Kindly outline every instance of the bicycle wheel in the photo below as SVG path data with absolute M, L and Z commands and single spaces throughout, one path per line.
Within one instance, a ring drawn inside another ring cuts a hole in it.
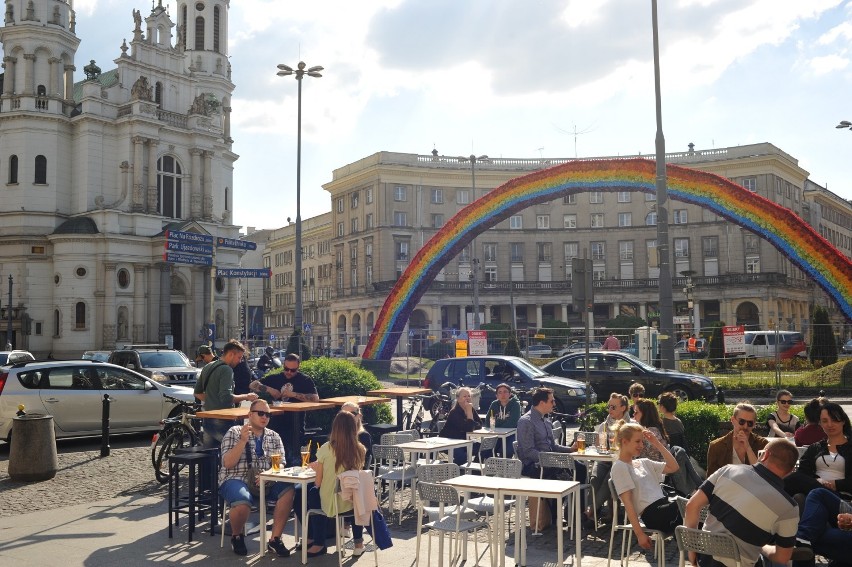
M 167 436 L 161 447 L 154 465 L 155 476 L 159 483 L 166 483 L 169 477 L 168 462 L 168 457 L 180 448 L 195 446 L 195 436 L 189 428 L 183 425 L 179 425 Z
M 157 477 L 156 472 L 159 468 L 158 463 L 158 456 L 166 440 L 175 427 L 171 423 L 168 427 L 160 430 L 157 435 L 157 439 L 152 443 L 151 450 L 151 459 L 152 465 L 155 471 L 155 475 Z

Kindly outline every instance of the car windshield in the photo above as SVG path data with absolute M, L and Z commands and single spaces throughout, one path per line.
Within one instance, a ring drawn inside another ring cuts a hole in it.
M 157 352 L 140 352 L 140 361 L 144 369 L 145 368 L 188 367 L 189 361 L 178 351 L 159 351 Z
M 527 376 L 534 377 L 544 376 L 548 374 L 524 359 L 513 359 L 512 364 L 517 367 L 520 371 L 524 372 Z

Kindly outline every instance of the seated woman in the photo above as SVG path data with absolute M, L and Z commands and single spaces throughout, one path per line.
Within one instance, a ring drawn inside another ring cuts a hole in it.
M 446 438 L 457 439 L 466 439 L 467 433 L 482 427 L 480 418 L 472 403 L 472 397 L 471 390 L 466 387 L 460 387 L 456 393 L 456 401 L 448 414 L 446 422 L 439 435 Z M 467 463 L 467 448 L 455 448 L 453 455 L 453 461 L 460 465 Z M 476 452 L 478 444 L 474 444 L 473 452 Z
M 342 411 L 346 411 L 354 415 L 356 418 L 358 429 L 357 437 L 359 442 L 366 448 L 365 462 L 365 468 L 368 468 L 372 460 L 372 437 L 368 431 L 367 432 L 363 425 L 363 416 L 362 409 L 354 402 L 346 402 L 341 408 Z
M 824 398 L 814 398 L 804 406 L 804 413 L 807 424 L 798 428 L 794 434 L 795 444 L 800 447 L 807 446 L 820 441 L 826 438 L 825 432 L 820 425 L 820 416 L 823 402 L 829 401 Z
M 798 470 L 785 477 L 785 490 L 802 504 L 803 496 L 797 498 L 797 494 L 805 495 L 815 488 L 823 487 L 836 492 L 852 492 L 852 445 L 849 441 L 852 437 L 852 425 L 848 416 L 839 404 L 831 402 L 824 402 L 820 412 L 820 425 L 828 437 L 824 440 L 811 444 L 799 461 Z
M 366 449 L 358 440 L 358 425 L 354 414 L 342 410 L 335 416 L 328 442 L 322 445 L 317 452 L 317 460 L 308 464 L 316 473 L 316 478 L 313 486 L 309 488 L 305 496 L 300 489 L 296 491 L 293 507 L 297 514 L 301 514 L 301 498 L 307 497 L 308 509 L 322 509 L 327 516 L 332 516 L 334 512 L 340 513 L 352 510 L 352 503 L 338 499 L 337 505 L 334 504 L 336 480 L 338 474 L 345 471 L 363 469 Z M 327 518 L 315 514 L 310 520 L 308 527 L 307 557 L 316 557 L 328 553 L 325 545 Z M 361 556 L 364 552 L 363 535 L 363 527 L 355 524 L 352 528 L 355 543 L 354 556 Z
M 616 436 L 619 453 L 618 459 L 613 463 L 611 475 L 616 491 L 625 508 L 626 513 L 640 546 L 644 549 L 651 549 L 652 545 L 650 539 L 642 528 L 641 520 L 647 528 L 659 530 L 669 534 L 683 522 L 675 502 L 670 502 L 663 492 L 660 484 L 665 474 L 670 474 L 678 470 L 678 465 L 674 457 L 656 435 L 636 423 L 625 423 L 621 421 L 616 429 Z M 663 462 L 639 457 L 647 443 L 651 444 L 664 458 Z
M 789 411 L 793 401 L 791 393 L 787 390 L 779 390 L 776 395 L 776 400 L 777 410 L 771 413 L 767 419 L 767 425 L 769 428 L 769 433 L 767 437 L 785 437 L 789 439 L 793 439 L 795 431 L 800 425 L 798 417 Z

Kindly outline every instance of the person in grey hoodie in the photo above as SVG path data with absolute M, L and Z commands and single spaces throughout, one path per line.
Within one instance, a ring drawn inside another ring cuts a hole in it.
M 505 383 L 500 383 L 496 389 L 496 398 L 491 404 L 487 416 L 489 420 L 492 415 L 495 417 L 495 426 L 499 428 L 517 428 L 517 424 L 521 414 L 521 405 L 519 399 L 513 393 L 509 385 Z M 513 457 L 514 453 L 512 443 L 515 439 L 515 435 L 511 435 L 506 440 L 507 453 L 504 457 L 509 458 Z M 502 444 L 498 444 L 497 453 L 502 452 Z

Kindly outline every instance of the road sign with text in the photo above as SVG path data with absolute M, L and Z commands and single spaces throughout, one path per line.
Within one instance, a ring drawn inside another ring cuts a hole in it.
M 214 240 L 213 236 L 198 233 L 182 231 L 167 230 L 165 233 L 167 240 L 183 242 L 188 242 L 198 244 L 213 244 Z
M 269 278 L 271 274 L 271 270 L 268 268 L 216 268 L 216 276 L 228 278 Z
M 205 256 L 175 252 L 165 252 L 163 255 L 163 261 L 171 263 L 176 263 L 206 266 L 212 266 L 212 256 Z
M 168 251 L 189 253 L 194 254 L 209 255 L 213 255 L 213 246 L 206 244 L 198 244 L 190 242 L 167 240 L 165 244 L 165 249 Z
M 257 244 L 254 242 L 234 239 L 221 237 L 218 237 L 216 241 L 218 247 L 230 248 L 246 250 L 256 250 Z

